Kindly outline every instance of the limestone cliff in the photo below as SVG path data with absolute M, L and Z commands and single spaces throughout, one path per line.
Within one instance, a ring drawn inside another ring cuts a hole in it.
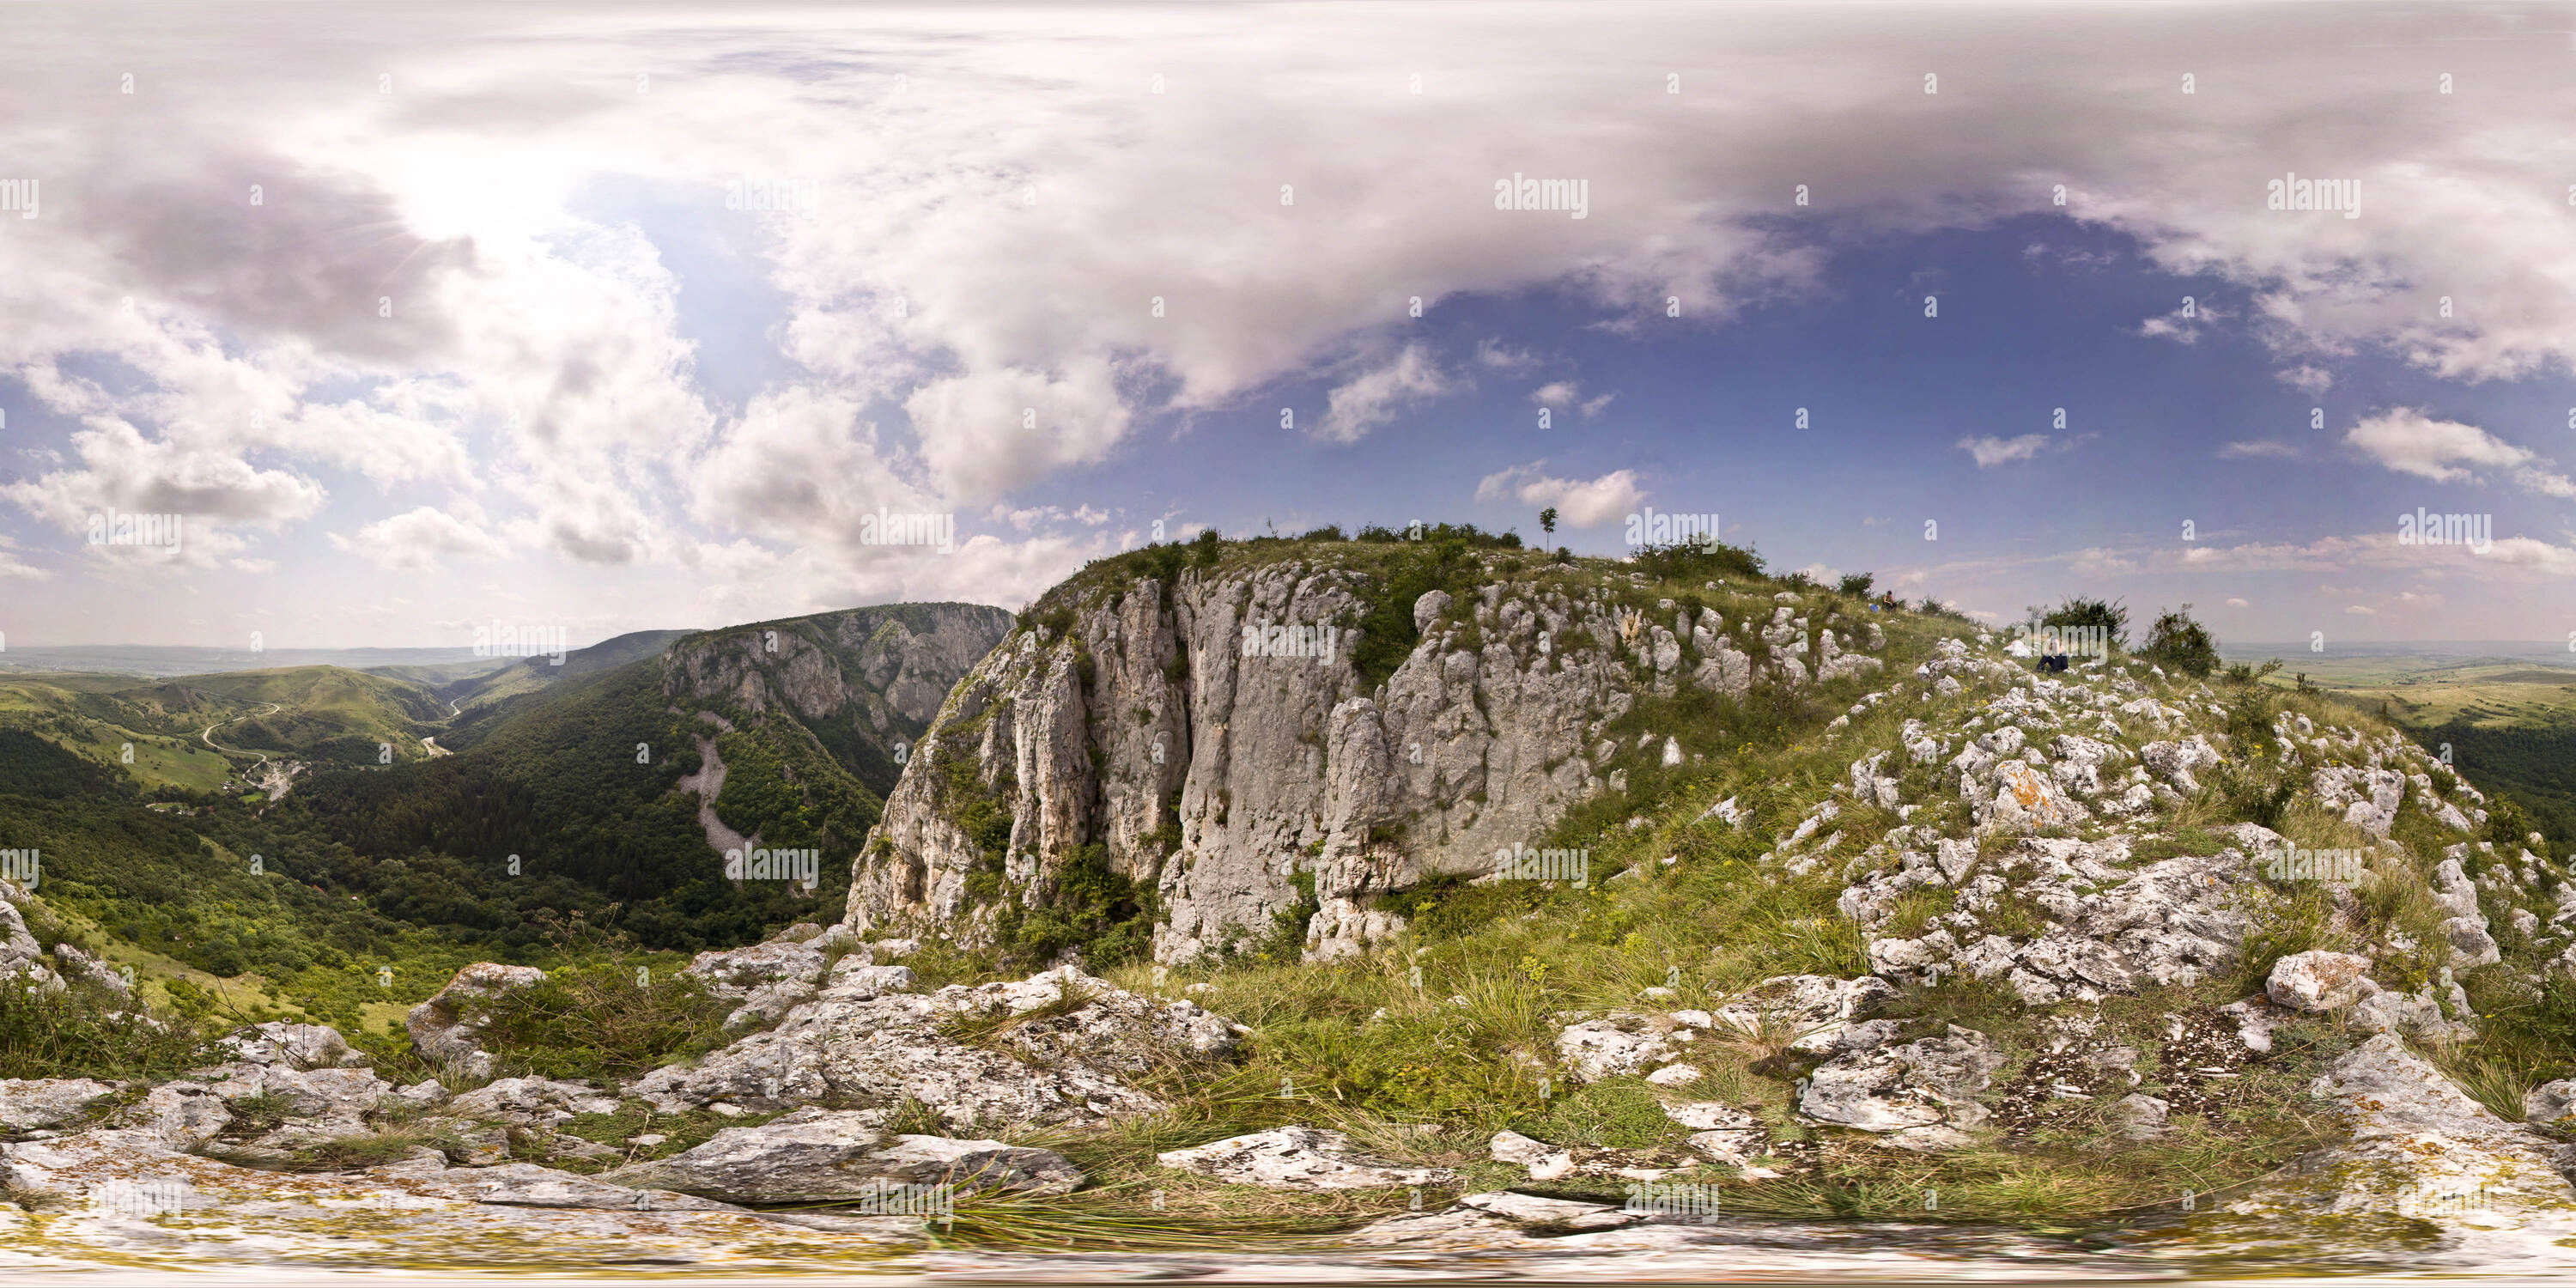
M 1044 904 L 1068 861 L 1092 845 L 1110 868 L 1159 897 L 1154 956 L 1175 963 L 1272 935 L 1308 912 L 1304 952 L 1323 958 L 1358 949 L 1398 924 L 1372 901 L 1435 874 L 1490 871 L 1497 851 L 1536 845 L 1573 808 L 1624 790 L 1627 763 L 1714 754 L 1722 748 L 1613 743 L 1605 732 L 1640 700 L 1694 692 L 1729 701 L 1868 674 L 1884 641 L 1873 626 L 1823 615 L 1831 595 L 1740 596 L 1712 580 L 1680 594 L 1604 564 L 1556 565 L 1512 551 L 1440 555 L 1408 544 L 1308 543 L 1231 550 L 1212 568 L 1136 558 L 1087 571 L 1041 598 L 1006 642 L 967 674 L 938 713 L 854 870 L 847 920 L 856 930 L 903 925 L 984 943 L 1003 904 Z
M 936 714 L 949 689 L 1011 629 L 1012 615 L 998 608 L 956 602 L 871 607 L 698 633 L 673 642 L 664 657 L 663 692 L 682 710 L 710 712 L 728 721 L 784 715 L 807 729 L 865 784 L 881 794 L 890 788 L 909 747 Z

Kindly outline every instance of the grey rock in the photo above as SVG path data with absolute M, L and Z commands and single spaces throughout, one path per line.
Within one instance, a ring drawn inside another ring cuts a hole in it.
M 1053 1151 L 1013 1147 L 995 1141 L 885 1134 L 883 1113 L 807 1108 L 756 1126 L 728 1128 L 687 1152 L 606 1172 L 601 1179 L 624 1185 L 652 1186 L 745 1203 L 816 1202 L 861 1198 L 895 1185 L 950 1185 L 960 1194 L 994 1190 L 1047 1194 L 1067 1193 L 1083 1182 L 1078 1169 Z
M 525 1125 L 552 1125 L 582 1114 L 613 1114 L 620 1104 L 617 1096 L 604 1094 L 585 1084 L 534 1077 L 500 1079 L 481 1088 L 457 1094 L 447 1102 L 447 1112 L 457 1116 Z
M 2371 963 L 2367 957 L 2324 950 L 2312 950 L 2284 956 L 2276 963 L 2266 982 L 2266 994 L 2277 1005 L 2310 1014 L 2334 1012 L 2350 1007 L 2379 988 L 2367 975 Z
M 1347 647 L 1327 657 L 1244 656 L 1245 625 L 1348 623 L 1366 610 L 1368 571 L 1305 558 L 1224 575 L 1183 574 L 1174 586 L 1140 580 L 1074 604 L 1069 632 L 1023 629 L 975 665 L 950 695 L 889 798 L 881 827 L 855 867 L 845 923 L 855 931 L 934 931 L 973 948 L 990 936 L 992 912 L 969 897 L 966 876 L 987 857 L 957 822 L 950 777 L 991 796 L 1011 820 L 1005 852 L 1040 884 L 1083 846 L 1102 845 L 1120 874 L 1155 888 L 1170 916 L 1155 932 L 1157 961 L 1189 962 L 1243 935 L 1261 935 L 1304 898 L 1299 873 L 1312 875 L 1314 899 L 1337 910 L 1307 947 L 1317 959 L 1365 950 L 1383 928 L 1365 916 L 1376 896 L 1438 874 L 1483 873 L 1497 850 L 1528 840 L 1606 789 L 1611 768 L 1565 750 L 1593 746 L 1601 725 L 1628 712 L 1638 697 L 1687 682 L 1732 692 L 1752 682 L 1749 658 L 1729 646 L 1713 612 L 1687 624 L 1698 670 L 1683 661 L 1680 633 L 1599 600 L 1499 582 L 1466 597 L 1480 644 L 1462 648 L 1431 616 L 1456 617 L 1460 606 L 1427 596 L 1418 605 L 1431 628 L 1383 684 L 1364 688 Z M 1803 682 L 1804 632 L 1781 620 L 1767 672 L 1775 683 Z
M 1575 1078 L 1587 1082 L 1608 1078 L 1641 1074 L 1675 1055 L 1667 1034 L 1648 1017 L 1635 1015 L 1616 1015 L 1573 1023 L 1560 1032 L 1556 1042 L 1558 1056 L 1572 1066 Z
M 350 1048 L 342 1035 L 330 1026 L 272 1021 L 248 1028 L 222 1039 L 218 1044 L 240 1062 L 298 1070 L 363 1066 L 368 1058 Z
M 1963 1142 L 1964 1133 L 1982 1124 L 1987 1114 L 1977 1098 L 2006 1059 L 2002 1051 L 1984 1034 L 1952 1025 L 1943 1036 L 1875 1050 L 1845 1053 L 1815 1070 L 1799 1098 L 1798 1111 L 1811 1119 L 1864 1131 L 1893 1134 L 1937 1126 L 1949 1127 L 1950 1132 L 1923 1137 L 1947 1145 Z
M 2170 1105 L 2162 1099 L 2133 1092 L 2112 1103 L 2107 1111 L 2110 1120 L 2124 1137 L 2134 1140 L 2152 1139 L 2166 1134 Z
M 115 1085 L 84 1078 L 59 1078 L 55 1079 L 0 1079 L 0 1131 L 18 1131 L 52 1127 L 78 1117 L 93 1103 L 116 1092 Z
M 473 1080 L 489 1079 L 494 1071 L 493 1057 L 480 1046 L 480 1034 L 492 1018 L 490 1003 L 506 992 L 543 982 L 547 975 L 538 968 L 484 962 L 462 968 L 441 991 L 409 1012 L 405 1022 L 416 1051 L 438 1068 L 453 1068 Z
M 952 687 L 1010 632 L 1014 618 L 1004 610 L 983 605 L 915 603 L 864 608 L 806 618 L 807 629 L 777 632 L 751 627 L 701 633 L 672 643 L 665 658 L 664 691 L 675 705 L 705 709 L 789 713 L 806 722 L 841 721 L 887 744 L 901 727 L 917 728 L 935 718 Z
M 1401 1166 L 1356 1151 L 1345 1134 L 1301 1126 L 1291 1126 L 1157 1154 L 1157 1163 L 1231 1183 L 1299 1191 L 1443 1185 L 1455 1182 L 1455 1173 L 1443 1168 Z
M 85 983 L 119 998 L 131 999 L 132 989 L 121 974 L 104 960 L 90 955 L 71 944 L 59 943 L 54 948 L 54 955 L 69 981 Z
M 1226 1060 L 1237 1044 L 1233 1025 L 1188 1001 L 1167 1002 L 1129 993 L 1068 967 L 1012 982 L 863 997 L 823 997 L 794 1009 L 777 1028 L 745 1037 L 691 1064 L 654 1070 L 636 1083 L 634 1092 L 667 1113 L 723 1102 L 761 1109 L 789 1109 L 836 1096 L 863 1103 L 887 1103 L 911 1096 L 937 1109 L 952 1127 L 1012 1123 L 1092 1125 L 1161 1108 L 1163 1103 L 1130 1084 L 1166 1062 Z M 979 1045 L 951 1036 L 950 1027 L 965 1020 L 1008 1021 Z
M 2527 1093 L 2524 1099 L 2526 1120 L 2536 1124 L 2554 1124 L 2576 1112 L 2576 1079 L 2561 1079 L 2541 1085 Z
M 1847 980 L 1813 974 L 1766 979 L 1717 1008 L 1712 1018 L 1741 1032 L 1756 1033 L 1767 1025 L 1787 1027 L 1797 1035 L 1789 1045 L 1798 1050 L 1818 1052 L 1834 1049 L 1848 1027 L 1896 996 L 1899 991 L 1882 979 L 1867 977 Z

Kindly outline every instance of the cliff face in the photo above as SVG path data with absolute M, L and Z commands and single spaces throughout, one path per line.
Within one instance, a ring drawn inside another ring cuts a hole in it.
M 878 793 L 891 788 L 899 761 L 897 743 L 907 749 L 934 717 L 950 687 L 1011 630 L 1011 614 L 983 605 L 940 603 L 873 607 L 701 633 L 674 642 L 665 656 L 664 692 L 678 708 L 712 712 L 729 720 L 783 715 L 808 728 L 832 753 Z
M 1572 808 L 1624 785 L 1604 730 L 1643 696 L 1672 696 L 1689 684 L 1740 698 L 1758 682 L 1794 686 L 1877 668 L 1843 635 L 1798 616 L 1804 605 L 1729 600 L 1733 613 L 1622 594 L 1625 584 L 1488 555 L 1452 584 L 1398 604 L 1420 636 L 1380 684 L 1363 678 L 1360 622 L 1397 590 L 1400 572 L 1356 549 L 1156 578 L 1079 578 L 1042 599 L 1027 624 L 958 684 L 890 798 L 881 826 L 855 867 L 847 919 L 854 928 L 915 927 L 982 942 L 1001 900 L 1040 904 L 1075 851 L 1097 844 L 1111 869 L 1158 893 L 1166 917 L 1153 933 L 1156 959 L 1175 963 L 1266 935 L 1313 900 L 1304 949 L 1311 958 L 1353 952 L 1401 925 L 1369 902 L 1435 874 L 1491 871 L 1496 851 L 1536 844 Z

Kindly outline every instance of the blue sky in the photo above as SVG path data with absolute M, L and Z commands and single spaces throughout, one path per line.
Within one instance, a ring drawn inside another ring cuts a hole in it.
M 577 640 L 914 598 L 1018 604 L 1085 561 L 1165 533 L 1460 518 L 1533 536 L 1542 505 L 1565 512 L 1562 544 L 1615 556 L 1632 512 L 1714 513 L 1779 567 L 1854 572 L 2000 620 L 2071 593 L 2194 608 L 2230 640 L 2576 640 L 2576 167 L 2570 37 L 2547 9 L 2371 11 L 2340 7 L 1548 6 L 943 9 L 604 5 L 322 26 L 255 5 L 141 25 L 117 7 L 0 14 L 0 179 L 42 181 L 34 217 L 0 220 L 0 637 L 18 644 L 445 645 L 496 619 L 561 625 Z M 1494 209 L 1496 176 L 1583 179 L 1586 214 Z M 955 516 L 956 550 L 869 544 L 862 523 L 878 511 Z M 2480 549 L 2402 544 L 2396 516 L 2421 508 L 2489 517 Z M 2293 173 L 2353 181 L 2358 213 L 2267 208 L 2267 182 Z M 181 547 L 91 544 L 94 516 L 178 514 Z

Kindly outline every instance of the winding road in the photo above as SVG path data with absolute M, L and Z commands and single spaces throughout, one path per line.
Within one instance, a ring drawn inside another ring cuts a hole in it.
M 252 754 L 259 757 L 260 763 L 263 768 L 269 759 L 264 753 L 224 748 L 212 742 L 211 735 L 213 729 L 226 724 L 249 718 L 253 715 L 263 716 L 275 714 L 282 710 L 282 704 L 272 704 L 268 711 L 233 718 L 210 725 L 201 733 L 201 737 L 209 747 L 220 752 L 229 752 L 233 754 Z

